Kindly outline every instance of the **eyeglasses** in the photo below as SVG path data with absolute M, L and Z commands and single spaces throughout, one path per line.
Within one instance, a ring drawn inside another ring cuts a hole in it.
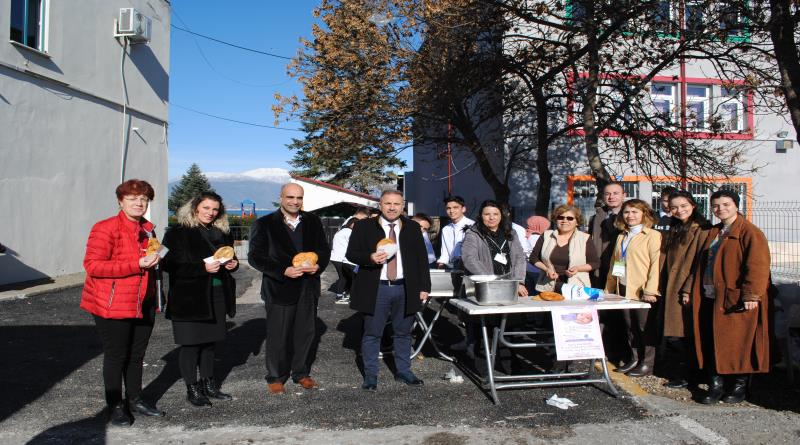
M 134 203 L 138 202 L 147 204 L 150 200 L 146 197 L 137 197 L 133 196 L 135 197 L 124 197 L 123 199 L 128 202 Z
M 566 216 L 562 215 L 555 218 L 559 221 L 561 221 L 565 220 L 571 222 L 575 220 L 576 218 L 572 216 Z

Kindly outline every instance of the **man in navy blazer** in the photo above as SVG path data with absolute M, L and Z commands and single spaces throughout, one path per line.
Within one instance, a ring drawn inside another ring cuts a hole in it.
M 261 290 L 262 298 L 265 302 L 267 331 L 265 353 L 268 389 L 273 394 L 283 393 L 285 383 L 291 375 L 294 382 L 306 389 L 317 387 L 316 383 L 310 376 L 314 340 L 316 335 L 317 304 L 321 291 L 320 277 L 329 262 L 330 250 L 321 221 L 316 215 L 301 210 L 304 196 L 304 189 L 299 184 L 289 183 L 282 186 L 280 198 L 280 209 L 257 220 L 251 230 L 248 258 L 249 264 L 263 274 Z M 292 263 L 293 257 L 299 252 L 315 252 L 319 260 L 315 266 L 294 267 Z
M 386 322 L 391 319 L 393 328 L 394 354 L 397 371 L 394 379 L 411 386 L 422 386 L 423 382 L 411 372 L 412 339 L 411 334 L 415 313 L 420 310 L 430 291 L 431 287 L 427 252 L 420 228 L 418 223 L 402 215 L 404 204 L 402 194 L 395 190 L 387 190 L 382 193 L 380 201 L 381 214 L 377 217 L 357 221 L 353 228 L 346 255 L 347 259 L 360 267 L 352 285 L 350 307 L 364 314 L 364 331 L 361 350 L 364 366 L 364 390 L 373 391 L 377 389 L 380 344 Z M 377 249 L 378 242 L 385 238 L 393 240 L 399 247 L 396 254 L 390 255 Z

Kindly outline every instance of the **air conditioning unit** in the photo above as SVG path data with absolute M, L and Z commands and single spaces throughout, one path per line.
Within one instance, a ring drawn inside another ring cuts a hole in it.
M 146 43 L 150 41 L 151 37 L 152 20 L 134 8 L 121 8 L 119 12 L 119 18 L 117 24 L 117 37 L 127 37 L 132 43 Z

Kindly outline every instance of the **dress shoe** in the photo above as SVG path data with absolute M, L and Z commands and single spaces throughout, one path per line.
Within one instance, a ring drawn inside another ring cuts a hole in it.
M 410 373 L 398 373 L 395 377 L 396 381 L 404 383 L 409 386 L 419 387 L 424 385 L 424 383 L 421 379 L 417 378 L 414 374 L 409 372 Z
M 664 386 L 671 389 L 680 389 L 687 388 L 688 386 L 688 382 L 686 379 L 680 378 L 669 380 Z
M 463 339 L 463 340 L 450 346 L 451 351 L 459 352 L 462 351 L 466 351 L 467 347 L 468 347 L 468 343 L 466 338 Z
M 296 383 L 301 386 L 305 389 L 313 389 L 317 387 L 317 385 L 315 381 L 310 377 L 306 376 L 299 379 Z
M 727 403 L 731 404 L 740 403 L 745 400 L 747 389 L 747 375 L 736 375 L 733 379 L 727 391 L 725 392 L 725 396 L 721 399 L 723 403 Z
M 631 377 L 642 377 L 652 375 L 653 371 L 652 367 L 645 363 L 641 363 L 636 367 L 625 374 Z
M 361 387 L 364 390 L 373 392 L 377 390 L 377 376 L 365 376 L 364 379 L 363 383 Z
M 272 394 L 283 394 L 285 393 L 284 384 L 280 382 L 275 382 L 271 383 L 268 383 L 268 391 Z
M 147 402 L 140 397 L 142 396 L 137 396 L 129 402 L 129 407 L 132 412 L 146 416 L 153 417 L 165 417 L 165 412 L 159 409 L 154 405 Z
M 705 404 L 715 404 L 720 401 L 724 393 L 724 388 L 722 376 L 716 375 L 709 376 L 709 384 L 707 393 L 700 401 L 700 403 Z
M 224 393 L 220 391 L 220 387 L 214 378 L 210 376 L 210 378 L 201 379 L 200 383 L 203 391 L 206 397 L 210 399 L 225 400 L 231 400 L 232 398 L 231 394 Z
M 615 369 L 616 372 L 625 373 L 626 373 L 637 367 L 639 363 L 637 359 L 633 359 L 628 362 Z
M 109 408 L 109 423 L 115 426 L 130 426 L 133 420 L 132 416 L 131 416 L 123 403 L 120 402 L 113 406 Z
M 187 399 L 192 405 L 200 407 L 205 406 L 211 406 L 211 403 L 204 393 L 199 382 L 192 384 L 187 384 Z

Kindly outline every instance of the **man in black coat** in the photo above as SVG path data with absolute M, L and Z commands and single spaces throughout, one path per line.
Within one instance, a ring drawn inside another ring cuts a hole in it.
M 364 381 L 362 388 L 369 391 L 376 391 L 379 366 L 379 354 L 380 344 L 386 322 L 391 319 L 393 328 L 394 354 L 397 371 L 395 379 L 411 386 L 420 386 L 424 383 L 411 372 L 410 361 L 412 343 L 411 332 L 415 313 L 420 310 L 430 291 L 431 286 L 427 253 L 419 224 L 402 215 L 404 204 L 402 194 L 395 190 L 383 191 L 380 201 L 381 214 L 377 217 L 357 221 L 353 228 L 346 255 L 347 259 L 360 267 L 352 285 L 350 307 L 364 314 L 364 332 L 361 351 L 364 364 Z M 397 252 L 392 255 L 376 247 L 381 239 L 391 239 L 397 246 Z
M 291 375 L 294 382 L 306 389 L 316 388 L 316 383 L 310 376 L 318 301 L 321 291 L 320 277 L 329 262 L 330 250 L 321 221 L 316 215 L 302 211 L 304 191 L 298 184 L 288 183 L 281 188 L 280 210 L 258 219 L 251 230 L 248 258 L 250 265 L 263 273 L 261 295 L 265 302 L 267 331 L 265 353 L 268 388 L 272 394 L 283 393 L 285 383 Z M 318 257 L 317 265 L 293 267 L 292 259 L 299 252 L 315 252 Z

